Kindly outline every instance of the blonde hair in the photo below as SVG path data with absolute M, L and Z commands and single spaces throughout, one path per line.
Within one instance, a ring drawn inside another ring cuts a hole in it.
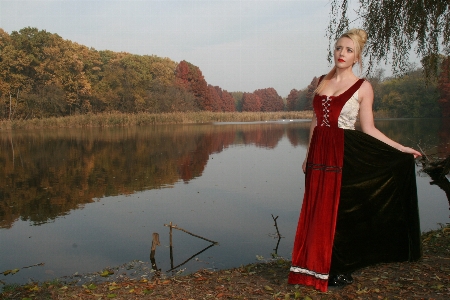
M 358 63 L 360 68 L 360 73 L 362 70 L 362 53 L 363 49 L 368 37 L 368 35 L 366 31 L 362 29 L 351 29 L 341 35 L 338 40 L 344 37 L 349 38 L 353 41 L 355 49 L 354 50 L 356 62 Z M 325 76 L 317 87 L 315 91 L 317 94 L 321 92 L 327 84 L 331 78 L 335 75 L 336 71 L 336 66 L 334 66 L 329 73 Z M 335 44 L 338 42 L 336 40 Z

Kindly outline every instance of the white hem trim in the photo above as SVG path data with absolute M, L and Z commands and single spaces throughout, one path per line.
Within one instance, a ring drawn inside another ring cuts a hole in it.
M 319 279 L 326 280 L 328 280 L 329 276 L 329 274 L 323 274 L 319 273 L 306 269 L 298 267 L 292 266 L 291 265 L 290 271 L 296 273 L 300 273 L 313 276 Z

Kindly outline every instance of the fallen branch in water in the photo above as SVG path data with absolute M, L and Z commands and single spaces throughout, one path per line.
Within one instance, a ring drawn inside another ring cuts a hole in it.
M 271 215 L 274 221 L 274 225 L 276 229 L 277 233 L 277 236 L 281 238 L 282 237 L 280 233 L 278 228 L 277 223 L 278 216 L 276 217 L 273 216 L 273 214 Z
M 204 240 L 210 242 L 214 244 L 218 244 L 218 242 L 213 241 L 198 235 L 192 233 L 184 229 L 179 227 L 176 225 L 172 225 L 172 223 L 168 224 L 164 224 L 164 226 L 175 229 L 182 231 L 193 236 Z

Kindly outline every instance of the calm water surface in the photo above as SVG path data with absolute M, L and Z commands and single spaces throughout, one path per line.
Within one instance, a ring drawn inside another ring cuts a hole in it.
M 279 121 L 279 122 L 196 125 L 179 125 L 126 128 L 29 131 L 2 132 L 0 139 L 0 272 L 19 268 L 15 275 L 0 275 L 0 289 L 3 283 L 22 283 L 32 280 L 49 280 L 64 276 L 99 272 L 108 267 L 124 266 L 130 276 L 152 275 L 151 269 L 160 269 L 162 273 L 170 275 L 176 272 L 192 272 L 202 268 L 219 269 L 235 267 L 254 262 L 258 259 L 270 259 L 273 253 L 289 259 L 302 199 L 304 180 L 301 165 L 305 155 L 309 125 L 308 121 Z M 377 126 L 390 137 L 406 145 L 419 146 L 430 155 L 449 153 L 450 132 L 448 120 L 430 119 L 406 120 L 377 120 Z M 430 177 L 418 174 L 417 178 L 422 231 L 438 228 L 438 223 L 449 223 L 449 204 L 444 192 L 430 182 Z M 209 241 L 174 229 L 170 247 L 169 222 Z M 151 256 L 152 238 L 155 232 L 159 235 L 160 244 Z M 282 238 L 277 238 L 274 217 Z

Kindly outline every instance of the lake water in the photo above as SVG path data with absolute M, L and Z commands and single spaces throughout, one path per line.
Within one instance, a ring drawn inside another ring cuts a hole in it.
M 121 267 L 114 277 L 125 272 L 130 276 L 152 276 L 153 269 L 161 270 L 162 276 L 195 271 L 199 269 L 224 269 L 270 259 L 273 253 L 289 259 L 302 200 L 304 180 L 301 165 L 305 156 L 308 137 L 309 121 L 278 121 L 278 122 L 193 125 L 168 125 L 141 127 L 1 132 L 0 145 L 0 272 L 17 269 L 18 273 L 0 276 L 0 284 L 23 283 L 32 280 L 49 280 L 75 274 L 99 273 L 106 268 Z M 448 120 L 434 119 L 399 119 L 393 120 L 376 120 L 377 127 L 390 137 L 406 145 L 419 146 L 430 156 L 449 154 L 450 133 Z M 431 184 L 428 176 L 417 174 L 417 181 L 422 232 L 438 228 L 440 223 L 449 223 L 449 204 L 444 191 Z M 151 253 L 153 233 L 159 234 L 160 245 Z M 170 241 L 169 222 L 197 236 L 176 229 L 172 229 L 172 247 Z M 282 237 L 278 238 L 276 224 Z

